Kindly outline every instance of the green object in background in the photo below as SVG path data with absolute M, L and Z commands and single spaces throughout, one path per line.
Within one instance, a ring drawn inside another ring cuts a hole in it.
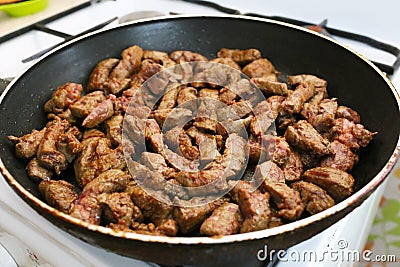
M 6 4 L 1 4 L 0 7 L 0 11 L 3 11 L 10 16 L 15 17 L 25 16 L 28 15 L 33 14 L 42 10 L 46 8 L 48 3 L 48 0 L 26 0 L 21 2 Z

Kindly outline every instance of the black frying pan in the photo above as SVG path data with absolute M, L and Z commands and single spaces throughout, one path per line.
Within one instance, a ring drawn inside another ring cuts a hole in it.
M 257 251 L 267 245 L 269 249 L 287 248 L 313 236 L 339 220 L 358 206 L 381 184 L 393 166 L 399 154 L 399 135 L 400 129 L 399 96 L 387 78 L 374 66 L 363 58 L 331 40 L 307 30 L 290 25 L 267 20 L 241 17 L 183 17 L 169 18 L 143 21 L 87 35 L 69 43 L 45 56 L 11 83 L 1 97 L 0 112 L 0 148 L 1 158 L 0 167 L 4 176 L 13 187 L 34 209 L 64 230 L 90 243 L 129 257 L 170 265 L 194 264 L 198 265 L 234 263 L 243 266 L 243 262 L 255 264 Z M 13 145 L 7 139 L 8 135 L 21 136 L 35 128 L 40 130 L 46 122 L 42 106 L 57 87 L 69 81 L 86 84 L 88 75 L 100 60 L 110 57 L 119 57 L 122 49 L 135 44 L 145 49 L 166 51 L 181 50 L 192 50 L 213 58 L 221 47 L 245 49 L 252 47 L 260 49 L 263 55 L 273 62 L 277 69 L 288 74 L 310 73 L 328 80 L 328 91 L 331 97 L 338 97 L 341 104 L 347 105 L 360 112 L 363 124 L 369 129 L 380 132 L 368 147 L 360 153 L 360 162 L 353 171 L 357 181 L 354 195 L 322 213 L 279 227 L 251 233 L 228 236 L 221 238 L 178 238 L 141 235 L 132 233 L 114 232 L 106 228 L 87 224 L 55 210 L 42 202 L 35 183 L 28 179 L 25 170 L 26 162 L 15 158 Z

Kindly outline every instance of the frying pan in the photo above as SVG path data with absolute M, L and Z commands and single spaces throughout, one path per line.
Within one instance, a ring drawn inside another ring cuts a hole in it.
M 237 16 L 177 16 L 145 20 L 90 34 L 70 42 L 47 54 L 13 81 L 0 98 L 0 147 L 1 157 L 0 168 L 7 181 L 22 198 L 43 216 L 62 229 L 87 242 L 125 256 L 167 265 L 257 265 L 257 252 L 267 246 L 269 251 L 288 248 L 317 234 L 339 220 L 361 204 L 384 180 L 398 158 L 400 125 L 399 96 L 389 79 L 371 63 L 361 56 L 330 39 L 305 29 L 275 21 Z M 339 102 L 358 111 L 366 128 L 379 133 L 366 149 L 361 150 L 360 162 L 351 173 L 356 177 L 355 194 L 321 213 L 278 227 L 261 231 L 218 238 L 196 237 L 165 237 L 113 231 L 107 228 L 88 224 L 57 211 L 43 202 L 35 183 L 28 179 L 25 169 L 27 162 L 16 158 L 13 145 L 7 139 L 8 135 L 22 136 L 34 129 L 41 129 L 45 123 L 43 105 L 57 87 L 69 81 L 86 84 L 90 72 L 100 60 L 110 57 L 119 57 L 122 50 L 134 44 L 150 50 L 172 51 L 177 50 L 192 50 L 213 58 L 221 47 L 244 49 L 252 47 L 257 48 L 283 73 L 292 74 L 308 73 L 322 77 L 328 81 L 329 96 L 339 98 Z

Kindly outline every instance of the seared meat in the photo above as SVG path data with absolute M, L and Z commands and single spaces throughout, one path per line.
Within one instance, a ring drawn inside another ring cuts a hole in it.
M 296 148 L 303 151 L 312 153 L 317 156 L 322 156 L 326 155 L 330 152 L 328 147 L 329 141 L 323 137 L 313 128 L 311 124 L 304 120 L 300 120 L 292 126 L 288 127 L 284 135 L 284 136 L 289 143 Z
M 255 49 L 245 49 L 247 50 L 232 49 L 222 48 L 217 54 L 218 57 L 223 58 L 230 58 L 235 62 L 240 65 L 243 65 L 253 61 L 260 58 L 261 54 L 259 50 Z
M 265 149 L 266 157 L 268 160 L 272 160 L 274 162 L 279 165 L 283 165 L 288 161 L 289 155 L 291 152 L 290 146 L 289 145 L 283 137 L 282 137 L 269 134 L 267 135 L 263 135 L 261 139 L 261 144 L 264 149 Z
M 84 118 L 91 113 L 91 111 L 106 99 L 105 94 L 101 91 L 95 91 L 90 93 L 89 93 L 82 97 L 78 100 L 72 104 L 70 105 L 70 109 L 73 116 L 80 118 Z
M 251 79 L 260 90 L 264 93 L 268 95 L 278 95 L 287 96 L 289 92 L 286 83 L 279 82 L 271 80 L 271 78 L 261 77 L 257 77 L 259 78 L 253 78 Z
M 144 165 L 148 168 L 153 171 L 159 171 L 161 172 L 167 169 L 168 169 L 168 167 L 163 156 L 157 153 L 145 152 L 143 152 L 140 161 L 140 163 Z
M 250 77 L 251 78 L 264 78 L 273 82 L 277 81 L 276 72 L 276 71 L 274 67 L 270 61 L 265 58 L 263 58 L 255 60 L 247 65 L 242 69 L 243 73 Z
M 251 113 L 253 109 L 249 101 L 241 100 L 237 102 L 235 102 L 231 105 L 229 107 L 233 109 L 238 118 L 242 118 L 247 116 Z
M 175 65 L 175 62 L 169 58 L 168 53 L 160 51 L 150 50 L 144 50 L 143 53 L 143 58 L 146 59 L 150 59 L 156 62 L 157 63 L 162 65 L 162 66 L 167 68 Z
M 193 87 L 185 87 L 180 90 L 177 99 L 177 104 L 180 105 L 188 101 L 191 101 L 190 104 L 191 105 L 192 105 L 196 102 L 192 100 L 197 100 L 197 90 Z
M 87 88 L 86 88 L 88 92 L 96 90 L 102 90 L 106 89 L 105 84 L 106 80 L 107 81 L 110 74 L 115 66 L 119 63 L 119 59 L 113 58 L 108 58 L 104 60 L 103 60 L 97 64 L 97 65 L 90 75 L 88 85 L 87 83 Z
M 302 202 L 304 206 L 306 211 L 313 215 L 331 207 L 335 204 L 334 200 L 328 195 L 326 191 L 314 184 L 303 181 L 298 181 L 291 184 L 292 188 L 300 192 Z
M 225 88 L 220 89 L 219 96 L 219 101 L 220 101 L 228 105 L 230 105 L 234 103 L 238 96 L 236 93 L 228 88 L 224 87 Z
M 256 167 L 254 174 L 254 178 L 258 185 L 259 184 L 260 184 L 260 188 L 263 192 L 267 192 L 268 184 L 273 183 L 285 183 L 285 177 L 283 171 L 272 161 L 266 161 Z
M 327 81 L 323 79 L 313 75 L 305 74 L 301 74 L 299 75 L 289 76 L 288 79 L 288 84 L 294 86 L 294 85 L 298 85 L 302 83 L 307 83 L 314 86 L 316 88 L 326 88 L 327 86 Z
M 208 59 L 204 56 L 198 53 L 187 51 L 178 50 L 173 52 L 168 56 L 172 59 L 172 60 L 179 64 L 181 63 L 199 61 L 208 61 Z
M 66 170 L 68 162 L 66 157 L 63 153 L 58 150 L 57 146 L 57 142 L 59 138 L 63 135 L 65 130 L 69 127 L 68 121 L 64 120 L 55 120 L 48 124 L 46 130 L 37 150 L 37 157 L 40 165 L 50 170 L 54 170 L 58 176 L 62 170 Z
M 176 108 L 172 109 L 155 110 L 152 113 L 153 118 L 157 121 L 160 126 L 163 127 L 168 130 L 177 125 L 179 125 L 183 122 L 190 120 L 191 117 L 192 119 L 192 111 L 188 109 L 182 108 Z M 167 123 L 164 127 L 164 123 L 167 119 Z
M 40 165 L 38 160 L 36 159 L 38 158 L 32 158 L 30 162 L 28 163 L 27 168 L 29 178 L 37 182 L 39 182 L 43 180 L 51 180 L 52 177 L 54 173 L 53 171 L 45 168 Z
M 290 114 L 296 113 L 300 112 L 302 108 L 304 103 L 309 99 L 314 96 L 315 92 L 315 87 L 312 85 L 308 83 L 302 83 L 297 86 L 295 90 L 289 93 L 288 97 L 283 101 L 282 106 L 283 111 L 284 111 Z
M 165 89 L 169 82 L 168 78 L 166 73 L 160 72 L 165 68 L 157 63 L 145 59 L 142 63 L 141 68 L 138 74 L 142 81 L 147 81 L 146 88 L 149 89 L 146 94 L 143 95 L 143 97 L 148 97 L 151 93 L 158 97 L 159 97 L 164 93 Z M 152 77 L 152 79 L 149 78 Z
M 9 136 L 8 137 L 9 140 L 15 143 L 15 148 L 16 156 L 20 158 L 30 158 L 36 155 L 39 144 L 41 143 L 47 128 L 45 127 L 39 131 L 37 130 L 32 130 L 31 133 L 25 135 L 21 137 Z
M 63 212 L 68 214 L 70 210 L 72 203 L 78 198 L 78 194 L 75 191 L 73 185 L 64 180 L 42 180 L 39 185 L 39 191 L 43 196 L 46 202 L 53 207 Z
M 335 120 L 335 124 L 330 131 L 333 140 L 336 140 L 346 145 L 351 149 L 359 149 L 360 147 L 364 147 L 368 145 L 371 140 L 372 140 L 373 136 L 377 134 L 376 132 L 370 132 L 369 130 L 365 129 L 363 125 L 354 123 L 353 121 L 350 121 L 345 118 L 339 118 Z
M 125 229 L 130 227 L 133 218 L 138 218 L 142 217 L 141 211 L 135 206 L 130 197 L 130 195 L 124 192 L 115 192 L 110 194 L 106 193 L 103 193 L 97 196 L 97 200 L 102 207 L 102 219 L 105 220 L 106 224 L 112 223 L 117 224 L 120 228 Z
M 220 58 L 216 58 L 209 61 L 212 62 L 213 62 L 226 65 L 232 68 L 239 70 L 241 70 L 240 66 L 231 58 L 229 57 L 218 57 Z
M 198 159 L 201 153 L 197 147 L 192 145 L 192 142 L 190 138 L 187 134 L 182 128 L 178 136 L 179 150 L 184 157 L 190 160 L 194 160 Z
M 215 209 L 211 215 L 211 216 L 206 219 L 202 224 L 200 228 L 200 233 L 207 236 L 228 235 L 234 234 L 239 232 L 241 224 L 243 220 L 239 207 L 237 204 L 230 203 L 226 203 L 221 206 Z
M 299 192 L 298 192 L 291 188 L 287 184 L 280 182 L 267 182 L 263 184 L 263 188 L 269 192 L 272 200 L 276 205 L 278 209 L 277 214 L 281 217 L 288 220 L 294 220 L 298 219 L 301 215 L 304 209 L 301 200 Z
M 352 121 L 356 124 L 359 124 L 360 122 L 360 117 L 358 113 L 354 110 L 348 107 L 344 106 L 339 106 L 336 111 L 336 118 L 344 118 L 348 120 Z
M 303 165 L 300 157 L 299 154 L 295 151 L 291 149 L 288 155 L 287 161 L 282 165 L 282 169 L 285 175 L 285 180 L 288 182 L 299 180 L 303 172 Z
M 198 134 L 196 140 L 197 145 L 198 143 L 199 158 L 202 162 L 203 163 L 207 163 L 221 156 L 218 150 L 216 138 L 213 136 L 202 135 Z
M 105 125 L 107 136 L 107 138 L 111 140 L 114 145 L 122 144 L 122 128 L 124 117 L 125 116 L 119 115 L 115 115 L 105 121 Z
M 207 117 L 196 117 L 194 122 L 193 125 L 199 129 L 213 133 L 215 133 L 217 129 L 217 127 L 218 121 L 214 119 Z
M 352 152 L 350 148 L 344 144 L 340 143 L 341 142 L 335 140 L 335 141 L 331 142 L 329 146 L 330 152 L 331 150 L 331 155 L 328 156 L 321 161 L 320 164 L 321 167 L 331 167 L 339 169 L 343 171 L 350 171 L 358 160 L 358 156 L 353 152 Z
M 56 145 L 58 150 L 63 153 L 66 158 L 67 162 L 70 163 L 74 160 L 76 156 L 81 150 L 81 144 L 79 140 L 80 139 L 82 135 L 78 128 L 74 126 L 68 129 L 65 133 L 60 135 L 57 141 Z
M 228 182 L 229 188 L 231 188 L 231 189 L 228 194 L 231 199 L 234 203 L 239 203 L 239 198 L 238 193 L 240 189 L 252 192 L 253 191 L 257 189 L 253 183 L 249 181 L 244 180 L 240 180 L 234 181 L 236 180 L 231 180 L 229 181 Z
M 197 229 L 210 214 L 218 207 L 222 205 L 225 201 L 225 199 L 219 199 L 215 200 L 206 198 L 202 198 L 191 198 L 189 201 L 177 200 L 173 209 L 173 217 L 179 225 L 179 228 L 182 233 L 188 233 L 192 232 Z
M 87 128 L 92 128 L 97 126 L 114 115 L 114 107 L 113 102 L 115 101 L 116 97 L 113 95 L 109 95 L 107 99 L 100 103 L 95 107 L 93 108 L 83 121 L 81 125 Z
M 316 167 L 308 170 L 303 173 L 302 177 L 305 181 L 310 182 L 317 185 L 323 189 L 337 202 L 339 202 L 350 196 L 352 194 L 354 185 L 354 178 L 350 174 L 338 169 L 330 167 Z
M 240 228 L 240 232 L 243 233 L 261 230 L 268 228 L 268 225 L 271 218 L 271 212 L 269 206 L 269 195 L 261 193 L 260 190 L 250 191 L 243 189 L 238 189 L 238 202 L 240 210 L 243 215 L 244 219 L 242 224 Z
M 270 127 L 277 117 L 283 100 L 283 96 L 273 96 L 264 101 L 260 102 L 254 109 L 255 116 L 252 120 L 250 125 L 250 129 L 251 133 L 255 136 L 260 136 L 267 133 Z
M 181 89 L 178 85 L 178 84 L 173 83 L 169 85 L 168 86 L 164 94 L 158 107 L 158 109 L 169 109 L 175 107 L 176 103 L 177 103 L 178 95 L 181 90 Z
M 92 137 L 106 137 L 106 135 L 101 131 L 95 128 L 93 129 L 87 129 L 83 132 L 82 136 L 82 140 L 91 138 Z
M 82 89 L 83 89 L 81 84 L 71 83 L 67 83 L 57 88 L 55 92 L 54 91 L 50 100 L 46 102 L 45 107 L 45 111 L 48 112 L 60 113 L 65 109 L 75 102 L 81 97 Z

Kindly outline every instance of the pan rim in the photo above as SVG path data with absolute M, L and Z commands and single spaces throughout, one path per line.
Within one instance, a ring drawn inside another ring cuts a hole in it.
M 359 201 L 363 202 L 386 178 L 398 159 L 400 154 L 400 133 L 399 135 L 396 146 L 388 161 L 374 178 L 368 183 L 351 196 L 343 201 L 324 211 L 300 220 L 296 221 L 277 227 L 254 232 L 230 235 L 217 238 L 213 237 L 177 237 L 155 236 L 135 233 L 131 232 L 115 231 L 109 228 L 88 223 L 61 212 L 50 206 L 33 195 L 20 184 L 16 180 L 6 168 L 0 157 L 0 171 L 12 187 L 20 194 L 31 201 L 30 202 L 42 210 L 68 223 L 94 231 L 99 233 L 132 240 L 147 242 L 186 245 L 197 245 L 202 244 L 206 245 L 239 242 L 267 238 L 298 229 L 311 224 L 316 223 L 339 212 L 344 210 Z M 203 18 L 221 18 L 238 19 L 275 24 L 309 33 L 325 39 L 339 46 L 360 58 L 377 72 L 389 87 L 396 101 L 400 113 L 400 97 L 398 92 L 388 77 L 364 56 L 351 48 L 331 38 L 305 28 L 287 23 L 268 19 L 251 17 L 239 15 L 227 15 L 177 15 L 143 19 L 131 22 L 124 23 L 111 28 L 98 30 L 87 34 L 72 40 L 50 51 L 34 62 L 23 71 L 9 84 L 0 97 L 0 106 L 9 90 L 13 89 L 13 84 L 23 76 L 30 69 L 46 58 L 72 44 L 89 37 L 103 32 L 138 24 L 173 20 Z

